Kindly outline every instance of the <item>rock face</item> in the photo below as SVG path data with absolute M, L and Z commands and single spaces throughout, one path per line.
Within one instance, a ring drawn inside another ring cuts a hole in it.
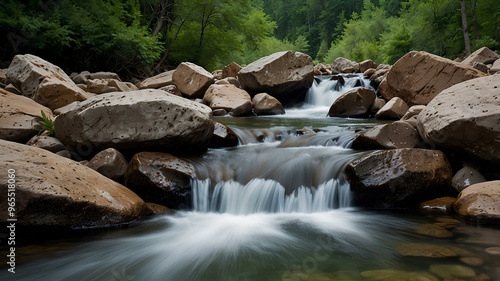
M 482 224 L 500 224 L 500 181 L 491 181 L 489 182 L 485 182 L 472 185 L 463 190 L 459 195 L 454 205 L 455 211 L 463 218 Z
M 155 76 L 147 78 L 139 83 L 138 86 L 139 89 L 158 89 L 166 86 L 173 85 L 173 74 L 176 70 L 170 70 L 172 71 L 167 71 L 159 74 Z
M 408 110 L 409 109 L 408 105 L 400 98 L 396 97 L 394 98 L 393 98 L 388 102 L 376 113 L 375 117 L 378 119 L 389 119 L 398 120 L 404 116 Z
M 451 190 L 449 186 L 452 176 L 451 168 L 444 154 L 438 151 L 419 149 L 395 149 L 384 151 L 376 151 L 356 159 L 347 166 L 346 171 L 353 193 L 353 201 L 355 205 L 376 208 L 411 208 L 424 201 L 449 194 Z
M 0 199 L 7 203 L 8 177 L 7 171 L 15 170 L 16 194 L 16 215 L 18 219 L 16 224 L 30 226 L 54 226 L 67 228 L 96 227 L 125 223 L 141 218 L 145 210 L 144 201 L 127 188 L 106 178 L 93 170 L 71 160 L 55 155 L 48 151 L 38 148 L 0 140 L 0 167 L 6 172 L 0 174 Z M 0 220 L 7 221 L 7 204 L 1 204 Z
M 252 108 L 251 97 L 246 91 L 239 88 L 231 84 L 216 85 L 214 84 L 209 87 L 205 94 L 203 98 L 203 102 L 209 106 L 213 110 L 219 109 L 223 109 L 235 116 L 239 116 L 250 115 Z
M 170 208 L 181 209 L 185 209 L 191 207 L 191 188 L 190 179 L 195 176 L 193 165 L 172 155 L 163 153 L 142 152 L 135 155 L 130 162 L 127 170 L 125 182 L 127 187 L 135 192 L 146 201 L 164 205 Z
M 461 62 L 467 64 L 473 67 L 476 62 L 484 64 L 491 64 L 500 58 L 500 56 L 488 48 L 486 47 L 482 47 L 474 52 Z
M 41 120 L 41 111 L 44 111 L 49 118 L 53 119 L 53 115 L 51 110 L 41 105 L 26 97 L 13 94 L 2 89 L 0 89 L 0 139 L 18 142 L 25 142 L 38 133 L 43 128 L 39 123 Z
M 84 151 L 88 154 L 108 148 L 131 150 L 140 150 L 157 149 L 173 151 L 195 151 L 203 149 L 208 143 L 212 135 L 214 127 L 211 117 L 211 109 L 204 105 L 184 98 L 172 95 L 160 90 L 139 90 L 126 93 L 110 93 L 96 96 L 79 104 L 65 108 L 55 120 L 55 129 L 57 138 L 66 145 L 73 148 L 82 155 Z
M 92 96 L 92 94 L 87 93 L 81 89 L 58 67 L 38 57 L 29 55 L 16 55 L 9 66 L 7 76 L 13 85 L 21 91 L 23 95 L 32 99 L 38 103 L 48 107 L 52 110 L 66 105 L 75 101 L 82 101 Z
M 500 80 L 497 75 L 493 75 L 464 82 L 449 88 L 438 95 L 418 116 L 418 130 L 423 139 L 430 144 L 468 153 L 485 160 L 500 164 Z
M 172 76 L 173 82 L 181 92 L 184 97 L 192 99 L 202 98 L 209 86 L 214 83 L 215 79 L 212 74 L 201 67 L 195 64 L 188 62 L 184 62 L 179 65 L 173 73 Z
M 255 95 L 252 99 L 253 109 L 255 114 L 260 115 L 276 115 L 285 114 L 285 110 L 280 102 L 275 98 L 271 96 L 266 93 L 262 93 Z
M 276 53 L 262 58 L 248 65 L 240 70 L 238 74 L 238 79 L 244 89 L 252 93 L 258 93 L 265 92 L 276 98 L 283 104 L 298 102 L 303 100 L 307 91 L 311 87 L 314 78 L 313 71 L 313 65 L 311 57 L 305 54 L 298 52 L 285 51 Z
M 98 172 L 104 176 L 108 178 L 118 182 L 123 179 L 128 166 L 128 163 L 124 156 L 118 151 L 112 148 L 109 148 L 96 154 L 86 165 L 88 167 Z
M 358 149 L 384 149 L 407 148 L 414 148 L 418 146 L 419 142 L 419 138 L 418 131 L 409 124 L 402 121 L 398 121 L 388 124 L 376 126 L 369 130 L 360 134 L 354 141 L 351 148 Z
M 376 98 L 376 93 L 371 89 L 359 87 L 348 91 L 339 97 L 331 106 L 328 113 L 328 116 L 333 117 L 356 117 L 365 116 L 369 114 L 372 105 Z
M 471 79 L 484 76 L 485 74 L 465 64 L 455 62 L 429 53 L 412 51 L 404 56 L 395 63 L 387 75 L 387 87 L 381 93 L 387 101 L 395 97 L 401 97 L 409 106 L 418 105 L 426 105 L 438 94 L 445 89 L 462 82 Z

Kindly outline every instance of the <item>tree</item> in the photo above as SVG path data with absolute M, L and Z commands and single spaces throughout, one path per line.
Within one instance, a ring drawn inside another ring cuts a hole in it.
M 471 53 L 471 44 L 470 40 L 468 24 L 467 19 L 467 15 L 465 3 L 465 0 L 462 0 L 460 1 L 461 11 L 462 25 L 464 38 L 465 48 L 465 52 L 466 56 L 470 55 Z

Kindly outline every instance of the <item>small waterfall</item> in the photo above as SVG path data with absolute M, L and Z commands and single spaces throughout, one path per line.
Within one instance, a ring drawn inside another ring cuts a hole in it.
M 315 78 L 312 86 L 306 94 L 305 103 L 311 106 L 325 106 L 330 107 L 336 99 L 346 92 L 356 87 L 374 88 L 370 84 L 369 79 L 364 78 L 362 74 L 348 74 L 350 75 L 326 76 L 318 76 Z M 331 79 L 335 76 L 339 80 Z
M 341 184 L 339 180 L 332 179 L 320 185 L 317 189 L 313 189 L 302 186 L 289 195 L 285 195 L 285 188 L 277 182 L 272 180 L 258 179 L 254 179 L 244 185 L 234 181 L 224 182 L 220 182 L 216 184 L 212 192 L 210 192 L 210 180 L 204 180 L 192 179 L 193 207 L 194 211 L 203 212 L 213 212 L 226 213 L 238 215 L 246 215 L 256 213 L 287 213 L 298 212 L 303 213 L 320 212 L 338 208 L 348 207 L 350 202 L 350 193 L 348 184 Z

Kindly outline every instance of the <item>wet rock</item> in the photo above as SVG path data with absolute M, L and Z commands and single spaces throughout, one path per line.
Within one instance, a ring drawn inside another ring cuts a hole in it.
M 380 98 L 376 98 L 373 103 L 370 109 L 370 113 L 374 115 L 375 114 L 386 104 L 386 101 L 384 99 Z
M 371 107 L 376 97 L 375 91 L 371 90 L 371 89 L 359 87 L 348 91 L 339 97 L 331 106 L 328 113 L 328 116 L 333 117 L 359 117 L 368 115 Z
M 172 70 L 164 72 L 163 72 L 155 76 L 147 78 L 142 81 L 137 85 L 139 89 L 157 89 L 174 84 L 173 79 L 173 74 L 176 70 Z
M 215 122 L 215 128 L 212 137 L 208 146 L 211 148 L 232 147 L 234 147 L 238 145 L 239 141 L 237 136 L 230 128 L 225 125 L 218 122 Z
M 435 276 L 427 272 L 415 272 L 398 270 L 388 269 L 384 269 L 382 270 L 377 270 L 367 271 L 361 272 L 361 276 L 365 278 L 370 278 L 366 280 L 381 281 L 440 281 Z
M 465 166 L 456 173 L 452 179 L 452 186 L 459 192 L 460 192 L 469 186 L 478 183 L 485 182 L 486 180 L 478 171 L 473 168 L 469 166 Z
M 193 165 L 181 159 L 169 154 L 164 153 L 142 152 L 135 155 L 131 160 L 126 173 L 125 182 L 126 186 L 136 193 L 146 201 L 164 205 L 170 208 L 179 209 L 186 209 L 191 207 L 191 188 L 190 179 L 195 176 L 195 171 Z
M 173 82 L 181 92 L 184 97 L 192 99 L 199 98 L 203 98 L 203 96 L 211 84 L 213 84 L 215 80 L 214 76 L 209 72 L 197 65 L 189 62 L 184 62 L 179 65 L 173 73 L 172 76 Z
M 158 215 L 169 214 L 173 214 L 174 212 L 168 208 L 162 205 L 157 204 L 153 203 L 146 203 L 147 213 L 148 211 L 147 215 Z
M 360 67 L 359 63 L 350 60 L 342 57 L 340 57 L 335 59 L 331 66 L 332 73 L 355 73 L 360 72 Z
M 379 87 L 379 93 L 381 90 L 379 86 L 380 84 L 381 86 L 383 79 L 384 81 L 387 75 L 390 70 L 390 66 L 389 68 L 384 68 L 378 69 L 371 75 L 369 79 L 374 87 Z
M 81 89 L 58 67 L 38 57 L 29 54 L 25 55 L 16 55 L 10 64 L 7 75 L 8 79 L 13 83 L 15 87 L 19 89 L 23 95 L 28 97 L 40 104 L 46 106 L 52 110 L 64 106 L 73 102 L 86 100 L 92 96 Z
M 416 207 L 418 203 L 434 198 L 448 195 L 451 191 L 450 184 L 452 175 L 451 168 L 444 154 L 439 151 L 420 149 L 393 149 L 395 150 L 376 151 L 366 154 L 351 162 L 346 168 L 346 174 L 349 180 L 353 194 L 353 201 L 355 205 L 373 208 L 411 208 Z
M 395 97 L 401 97 L 409 106 L 418 105 L 426 105 L 437 95 L 442 91 L 454 85 L 470 79 L 484 76 L 485 74 L 465 64 L 452 61 L 429 53 L 412 51 L 405 55 L 395 63 L 387 75 L 387 91 L 380 92 L 387 101 Z
M 63 150 L 67 150 L 66 148 L 57 138 L 49 136 L 35 136 L 29 140 L 26 144 L 30 146 L 32 146 L 47 150 L 51 152 L 56 153 Z
M 460 278 L 468 278 L 475 277 L 476 275 L 475 271 L 469 267 L 461 265 L 447 264 L 434 264 L 430 266 L 429 270 L 434 274 L 442 278 L 453 278 L 451 277 Z
M 375 118 L 380 119 L 386 119 L 399 120 L 405 115 L 409 108 L 407 104 L 401 99 L 397 97 L 390 99 L 377 113 L 376 112 Z
M 453 212 L 453 204 L 456 200 L 456 198 L 454 197 L 442 197 L 438 198 L 423 202 L 419 204 L 419 208 L 421 211 L 430 212 L 445 212 L 443 213 Z
M 103 176 L 91 169 L 71 160 L 56 155 L 48 151 L 38 148 L 6 141 L 0 140 L 0 167 L 5 171 L 11 169 L 15 170 L 16 180 L 16 216 L 18 220 L 15 225 L 74 228 L 89 227 L 100 227 L 130 222 L 141 218 L 144 214 L 145 208 L 143 200 L 127 188 Z M 0 190 L 6 191 L 0 193 L 0 199 L 7 203 L 7 172 L 0 174 Z M 0 220 L 7 221 L 7 204 L 1 204 Z
M 484 262 L 481 258 L 475 257 L 464 257 L 460 258 L 460 261 L 468 265 L 475 266 L 480 266 L 484 264 Z
M 396 249 L 399 254 L 403 256 L 416 257 L 439 258 L 454 257 L 458 256 L 457 252 L 452 249 L 448 247 L 438 245 L 422 243 L 404 243 L 398 245 Z
M 382 125 L 378 125 L 364 132 L 357 136 L 352 145 L 352 148 L 357 149 L 383 149 L 406 148 L 413 148 L 417 147 L 420 141 L 419 138 L 418 131 L 406 122 L 401 121 L 397 121 L 392 123 Z
M 464 64 L 468 64 L 466 65 L 474 66 L 476 62 L 484 64 L 490 64 L 494 62 L 498 59 L 500 58 L 500 56 L 496 53 L 486 47 L 482 47 L 471 54 L 461 62 Z
M 94 152 L 110 148 L 121 150 L 145 150 L 158 149 L 170 151 L 196 151 L 203 150 L 208 143 L 213 133 L 212 110 L 206 106 L 159 90 L 139 90 L 126 93 L 111 93 L 95 96 L 88 100 L 64 109 L 55 121 L 56 137 L 64 144 L 83 154 L 89 155 Z
M 371 60 L 370 58 L 359 63 L 359 72 L 363 73 L 369 69 L 375 69 L 378 65 Z
M 264 92 L 276 98 L 284 105 L 303 101 L 307 90 L 311 87 L 314 78 L 313 71 L 313 65 L 311 57 L 305 54 L 298 52 L 285 51 L 276 53 L 262 58 L 248 65 L 240 70 L 238 74 L 238 80 L 240 81 L 242 88 L 251 93 L 260 93 Z
M 177 96 L 182 97 L 182 93 L 179 90 L 175 85 L 167 85 L 169 86 L 165 86 L 158 89 L 161 90 L 173 95 Z
M 448 238 L 453 237 L 453 233 L 445 228 L 435 224 L 421 224 L 415 229 L 416 233 L 421 234 L 427 236 L 439 238 Z
M 41 105 L 26 97 L 13 94 L 2 89 L 0 89 L 0 139 L 24 143 L 37 134 L 42 128 L 39 122 L 41 121 L 41 111 L 44 111 L 47 116 L 52 119 L 54 118 L 51 110 Z
M 207 104 L 212 110 L 219 109 L 223 109 L 235 116 L 243 116 L 251 114 L 252 107 L 251 98 L 249 94 L 244 90 L 237 87 L 231 84 L 223 85 L 216 85 L 214 84 L 209 87 L 205 94 L 203 98 L 203 103 Z
M 459 195 L 454 205 L 455 211 L 462 217 L 466 219 L 477 223 L 492 224 L 500 224 L 500 181 L 490 181 L 472 185 L 463 190 Z
M 224 116 L 228 114 L 228 112 L 226 110 L 222 109 L 216 109 L 212 111 L 214 117 L 215 116 Z
M 128 163 L 124 156 L 117 149 L 109 148 L 96 154 L 86 165 L 88 167 L 96 171 L 110 179 L 119 182 L 124 178 L 125 173 L 127 169 Z
M 222 79 L 230 77 L 237 77 L 238 73 L 242 68 L 242 67 L 235 62 L 231 62 L 231 63 L 225 66 L 222 70 Z
M 467 81 L 456 85 L 441 92 L 418 116 L 418 129 L 421 136 L 428 144 L 451 149 L 460 152 L 464 152 L 485 160 L 500 164 L 500 122 L 500 79 L 492 75 Z
M 485 249 L 485 252 L 491 255 L 498 256 L 500 256 L 500 247 L 490 247 Z
M 255 114 L 260 115 L 276 115 L 285 114 L 285 110 L 280 102 L 275 98 L 271 96 L 266 93 L 259 93 L 252 98 L 253 109 Z

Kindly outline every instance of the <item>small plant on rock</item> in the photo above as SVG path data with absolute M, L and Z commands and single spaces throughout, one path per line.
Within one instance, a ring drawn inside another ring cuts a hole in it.
M 45 132 L 47 132 L 49 136 L 55 136 L 54 123 L 54 121 L 46 115 L 44 111 L 42 109 L 41 114 L 41 119 L 43 120 L 39 121 L 39 122 L 42 127 L 42 128 L 39 133 L 39 135 L 40 135 Z

